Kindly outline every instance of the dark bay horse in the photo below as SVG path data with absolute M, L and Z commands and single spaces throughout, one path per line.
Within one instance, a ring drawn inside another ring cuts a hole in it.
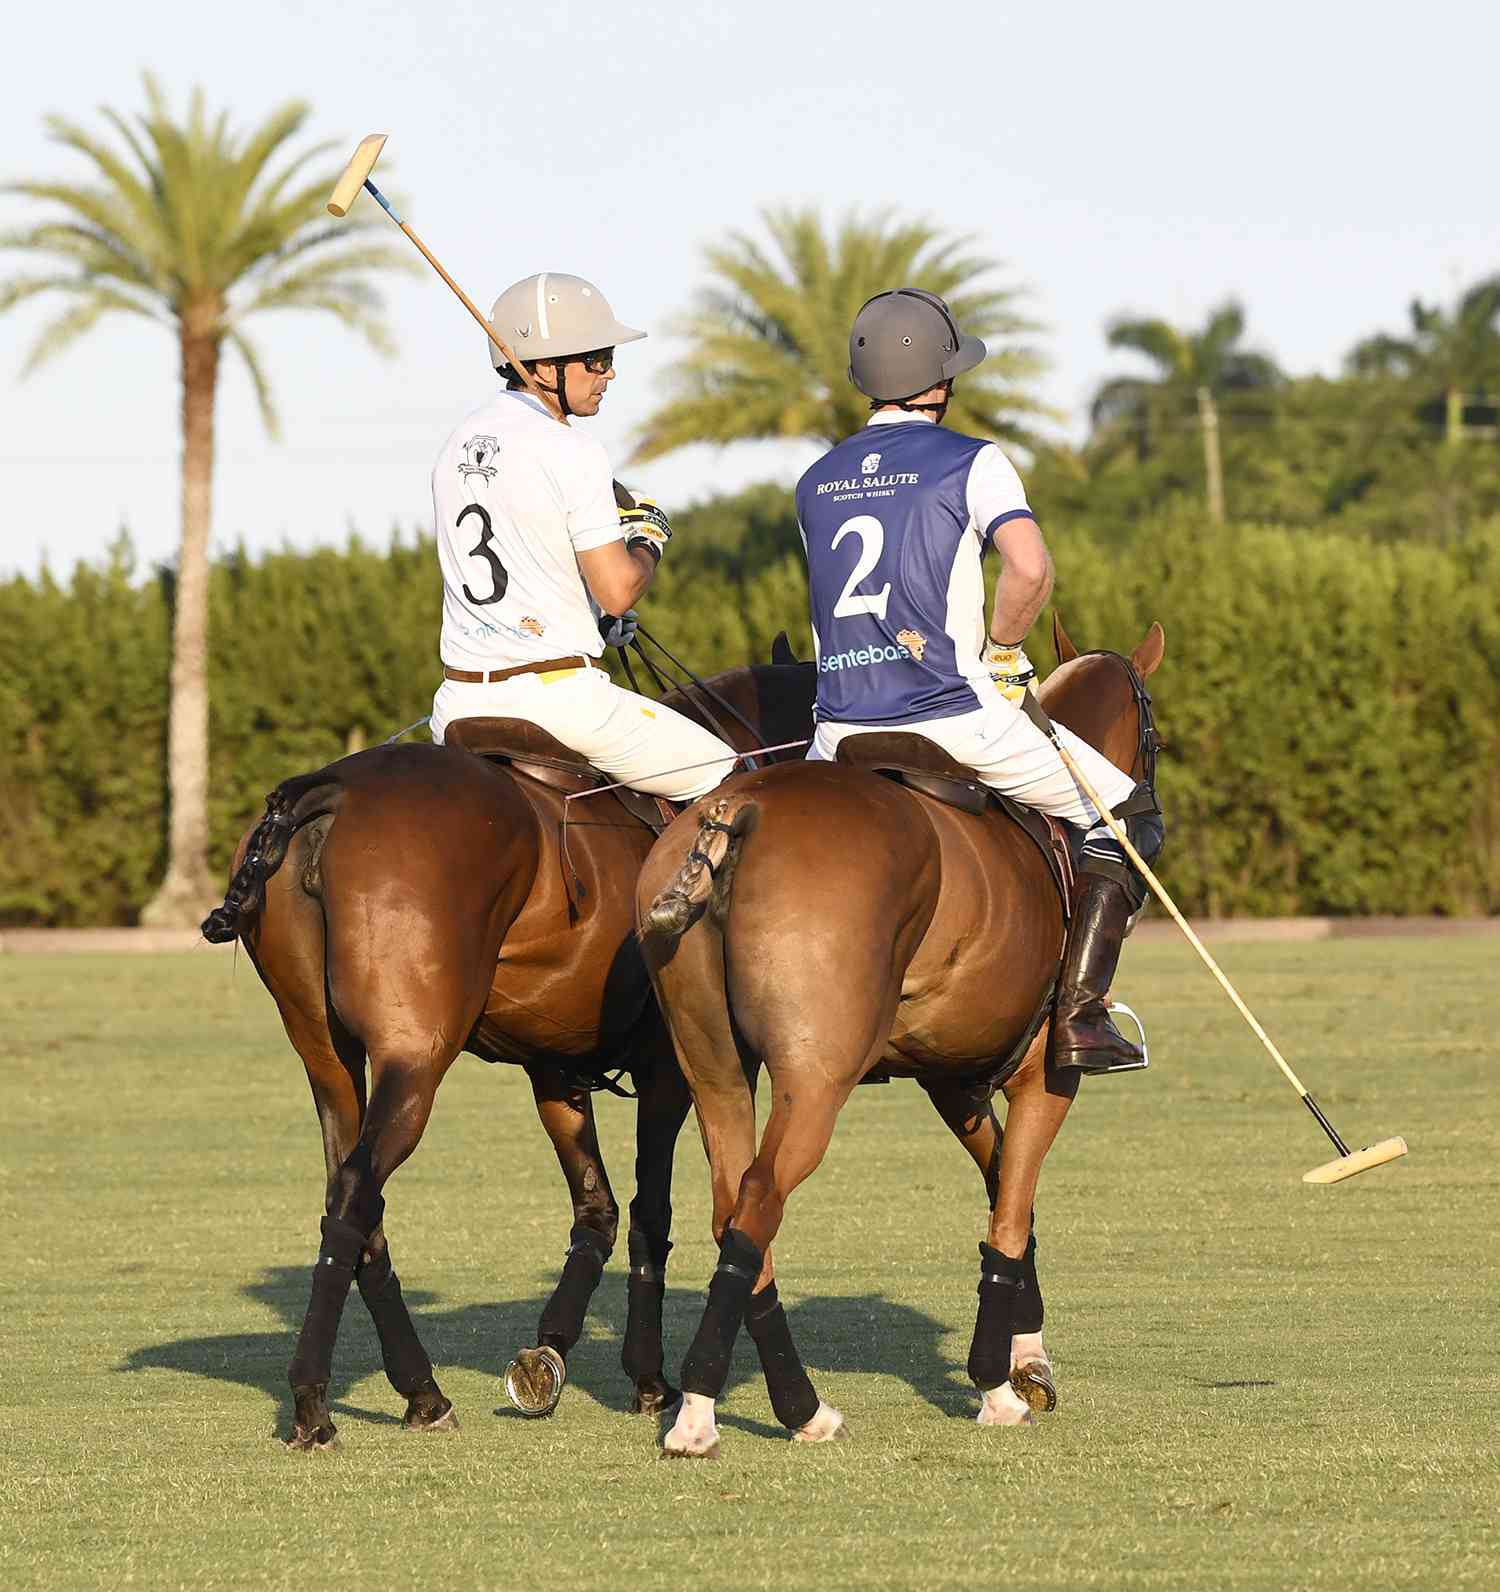
M 712 1457 L 719 1449 L 713 1412 L 742 1321 L 757 1344 L 776 1416 L 805 1441 L 844 1436 L 842 1416 L 817 1398 L 786 1328 L 769 1254 L 791 1192 L 819 1165 L 848 1094 L 873 1069 L 916 1080 L 981 1170 L 991 1208 L 969 1372 L 982 1394 L 981 1424 L 1030 1424 L 1051 1393 L 1030 1233 L 1039 1170 L 1076 1092 L 1079 1073 L 1047 1068 L 1044 1010 L 1065 940 L 1062 904 L 1041 848 L 997 809 L 967 813 L 864 768 L 804 762 L 735 776 L 679 816 L 651 853 L 636 885 L 644 952 L 693 1098 L 711 1165 L 715 1236 L 722 1246 L 703 1319 L 683 1367 L 684 1403 L 664 1446 L 670 1455 Z M 1045 710 L 1139 778 L 1149 774 L 1155 746 L 1143 681 L 1160 664 L 1164 637 L 1156 624 L 1128 659 L 1112 652 L 1079 655 L 1056 625 L 1060 664 L 1040 690 Z M 712 863 L 712 891 L 684 930 L 679 885 Z M 751 1080 L 763 1066 L 771 1079 L 771 1108 L 757 1149 Z M 1044 1403 L 1032 1378 L 1011 1381 L 1017 1347 L 1038 1357 Z M 1003 1136 L 990 1101 L 998 1085 L 1009 1102 Z
M 420 1142 L 441 1079 L 461 1051 L 523 1066 L 568 1185 L 574 1219 L 562 1277 L 541 1315 L 537 1346 L 516 1356 L 505 1378 L 513 1398 L 527 1413 L 551 1413 L 590 1298 L 617 1237 L 618 1208 L 599 1150 L 590 1091 L 610 1069 L 630 1068 L 638 1089 L 636 1192 L 630 1207 L 628 1322 L 621 1362 L 635 1385 L 633 1408 L 654 1414 L 676 1397 L 662 1376 L 661 1309 L 669 1244 L 672 1152 L 689 1103 L 634 940 L 633 881 L 656 836 L 607 792 L 567 803 L 565 790 L 454 745 L 390 744 L 361 752 L 277 786 L 263 819 L 241 840 L 226 901 L 203 925 L 209 940 L 242 940 L 305 1066 L 321 1126 L 327 1182 L 322 1237 L 310 1300 L 289 1373 L 295 1404 L 289 1447 L 324 1448 L 336 1440 L 326 1396 L 338 1326 L 352 1281 L 372 1316 L 389 1382 L 407 1400 L 406 1428 L 437 1431 L 457 1424 L 404 1302 L 383 1231 L 384 1184 Z M 787 664 L 734 670 L 707 683 L 741 715 L 721 722 L 739 750 L 807 736 L 815 686 L 810 667 Z M 702 723 L 706 715 L 698 691 L 666 699 Z

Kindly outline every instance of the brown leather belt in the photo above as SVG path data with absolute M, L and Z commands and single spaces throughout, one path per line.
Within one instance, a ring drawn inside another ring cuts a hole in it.
M 458 669 L 444 665 L 444 679 L 464 683 L 497 683 L 520 675 L 570 671 L 599 667 L 584 655 L 572 655 L 565 658 L 532 662 L 513 667 L 485 672 Z

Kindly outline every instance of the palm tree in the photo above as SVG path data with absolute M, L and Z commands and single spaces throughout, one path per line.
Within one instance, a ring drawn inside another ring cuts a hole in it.
M 1046 412 L 1022 386 L 1043 368 L 1038 354 L 1013 340 L 1038 328 L 1013 310 L 1016 291 L 981 280 L 997 269 L 996 262 L 970 253 L 972 239 L 944 234 L 922 221 L 899 221 L 884 213 L 848 217 L 829 235 L 814 210 L 767 210 L 761 215 L 774 249 L 741 232 L 704 252 L 715 281 L 700 291 L 692 309 L 676 328 L 693 346 L 667 373 L 671 396 L 646 421 L 637 435 L 636 459 L 651 459 L 692 443 L 805 437 L 831 444 L 866 424 L 867 400 L 848 382 L 848 334 L 855 315 L 867 298 L 899 285 L 920 287 L 945 297 L 962 329 L 984 338 L 993 348 L 988 362 L 957 384 L 949 421 L 964 432 L 1025 442 L 1024 418 Z
M 1465 395 L 1500 378 L 1500 274 L 1476 282 L 1459 297 L 1451 314 L 1414 298 L 1409 309 L 1413 336 L 1405 339 L 1380 333 L 1358 343 L 1347 358 L 1354 374 L 1394 376 L 1423 390 L 1424 395 L 1442 394 L 1445 440 L 1451 445 L 1463 439 Z
M 208 870 L 207 777 L 208 699 L 206 672 L 208 549 L 214 452 L 214 410 L 221 356 L 227 344 L 245 362 L 268 433 L 278 433 L 271 389 L 261 357 L 244 330 L 247 318 L 265 310 L 298 309 L 328 312 L 384 353 L 392 347 L 371 273 L 409 262 L 390 248 L 359 236 L 378 220 L 330 222 L 323 205 L 339 171 L 320 164 L 334 145 L 319 144 L 280 162 L 277 157 L 308 120 L 308 106 L 288 102 L 246 134 L 231 130 L 226 113 L 210 117 L 201 90 L 193 94 L 186 121 L 175 121 L 155 79 L 145 76 L 147 111 L 130 121 L 107 107 L 101 113 L 118 139 L 102 138 L 60 115 L 46 118 L 50 137 L 92 163 L 90 182 L 20 181 L 1 190 L 49 203 L 56 213 L 29 228 L 0 235 L 0 247 L 47 258 L 43 272 L 0 281 L 0 311 L 45 293 L 61 295 L 67 306 L 37 336 L 22 373 L 58 355 L 111 314 L 139 315 L 163 324 L 177 340 L 181 385 L 181 544 L 176 573 L 168 738 L 169 830 L 167 874 L 141 921 L 165 925 L 196 923 L 219 892 Z
M 1190 404 L 1195 407 L 1203 444 L 1207 502 L 1211 520 L 1222 524 L 1224 513 L 1218 398 L 1225 393 L 1268 388 L 1281 382 L 1281 372 L 1267 355 L 1237 347 L 1245 331 L 1245 313 L 1238 302 L 1230 300 L 1211 313 L 1201 332 L 1182 330 L 1163 320 L 1118 316 L 1106 330 L 1109 345 L 1143 354 L 1157 369 L 1154 377 L 1126 376 L 1109 379 L 1098 389 L 1090 412 L 1095 429 L 1108 432 L 1129 429 L 1144 448 L 1153 428 L 1182 414 Z

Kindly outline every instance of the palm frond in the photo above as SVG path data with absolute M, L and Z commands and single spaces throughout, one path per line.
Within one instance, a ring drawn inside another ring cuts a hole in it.
M 1417 345 L 1413 341 L 1384 334 L 1375 334 L 1358 342 L 1346 357 L 1346 365 L 1356 375 L 1407 375 L 1419 361 L 1420 355 Z
M 107 313 L 126 313 L 155 318 L 151 310 L 126 295 L 96 286 L 82 288 L 78 302 L 44 326 L 33 342 L 22 365 L 22 377 L 27 376 L 51 359 L 64 351 L 88 332 Z
M 1192 361 L 1187 339 L 1166 321 L 1159 319 L 1134 318 L 1123 316 L 1113 320 L 1107 327 L 1106 340 L 1109 346 L 1142 354 L 1156 364 L 1163 379 L 1182 379 L 1190 376 Z
M 263 425 L 268 435 L 274 440 L 280 437 L 280 424 L 271 389 L 259 351 L 240 328 L 231 328 L 225 338 L 243 360 L 251 379 Z
M 865 424 L 867 402 L 847 381 L 849 327 L 862 304 L 876 293 L 900 286 L 920 286 L 949 298 L 963 324 L 990 343 L 997 357 L 962 383 L 952 413 L 984 434 L 1021 435 L 1021 417 L 1040 408 L 1022 386 L 1042 367 L 1039 353 L 1014 339 L 1037 328 L 1015 309 L 1016 290 L 995 283 L 996 263 L 977 254 L 973 238 L 944 233 L 923 218 L 898 218 L 888 211 L 846 214 L 830 226 L 811 208 L 786 207 L 762 212 L 763 236 L 736 231 L 704 251 L 710 279 L 671 328 L 691 346 L 666 372 L 667 398 L 637 435 L 637 458 L 652 458 L 695 441 L 728 442 L 799 435 L 830 442 Z
M 51 216 L 0 237 L 0 247 L 48 259 L 47 269 L 0 285 L 0 310 L 49 291 L 75 300 L 43 333 L 29 363 L 48 358 L 85 334 L 103 315 L 117 311 L 179 320 L 201 334 L 227 338 L 245 358 L 267 426 L 275 424 L 266 369 L 240 323 L 251 312 L 276 308 L 312 309 L 332 314 L 383 352 L 392 346 L 375 280 L 383 271 L 420 269 L 404 252 L 365 241 L 374 219 L 331 227 L 322 204 L 337 173 L 320 169 L 334 146 L 324 142 L 292 150 L 310 114 L 301 102 L 284 103 L 244 133 L 236 131 L 227 112 L 212 112 L 201 89 L 193 92 L 184 113 L 176 116 L 158 79 L 144 73 L 145 109 L 130 117 L 105 107 L 103 138 L 69 117 L 52 116 L 45 123 L 53 139 L 89 162 L 91 181 L 36 180 L 13 183 L 3 190 L 54 208 Z

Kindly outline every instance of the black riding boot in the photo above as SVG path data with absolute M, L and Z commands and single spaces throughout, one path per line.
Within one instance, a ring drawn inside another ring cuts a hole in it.
M 1122 942 L 1135 907 L 1123 884 L 1096 873 L 1082 873 L 1066 946 L 1052 1026 L 1050 1065 L 1058 1069 L 1075 1068 L 1088 1074 L 1137 1068 L 1145 1064 L 1143 1053 L 1117 1030 L 1109 1016 L 1106 1000 L 1119 958 Z

